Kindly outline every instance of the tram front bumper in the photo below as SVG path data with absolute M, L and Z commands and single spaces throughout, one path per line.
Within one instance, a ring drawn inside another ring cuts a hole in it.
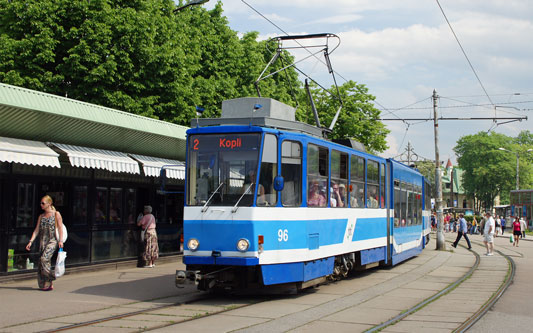
M 175 276 L 175 283 L 176 287 L 181 288 L 185 285 L 193 284 L 197 284 L 201 280 L 201 276 L 198 271 L 178 270 L 177 269 Z

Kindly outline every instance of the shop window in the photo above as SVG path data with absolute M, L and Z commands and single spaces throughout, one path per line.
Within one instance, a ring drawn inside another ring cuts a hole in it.
M 284 179 L 284 188 L 281 192 L 281 197 L 282 205 L 285 206 L 296 207 L 301 206 L 301 191 L 302 162 L 301 145 L 299 142 L 285 140 L 282 144 L 281 173 Z
M 327 204 L 328 192 L 328 166 L 329 162 L 328 149 L 311 144 L 308 147 L 307 158 L 308 172 L 307 170 L 308 180 L 308 188 L 307 203 L 308 207 L 325 207 Z
M 107 207 L 108 195 L 108 191 L 107 187 L 97 187 L 96 190 L 95 206 L 94 215 L 95 223 L 97 224 L 101 224 L 106 223 L 107 219 L 106 217 L 107 215 Z
M 111 188 L 109 194 L 110 198 L 109 207 L 109 222 L 113 224 L 121 223 L 122 221 L 121 217 L 122 205 L 122 188 Z
M 126 221 L 125 222 L 129 224 L 133 224 L 136 223 L 137 216 L 136 201 L 136 191 L 135 189 L 127 188 L 129 189 L 125 189 L 125 212 L 124 216 L 126 217 Z
M 35 197 L 35 188 L 34 184 L 30 183 L 19 183 L 17 187 L 17 210 L 16 227 L 19 228 L 32 227 L 35 225 L 34 216 L 34 210 L 36 205 L 38 204 Z
M 72 206 L 72 213 L 73 211 L 71 223 L 74 225 L 87 225 L 87 216 L 88 194 L 88 186 L 73 186 L 73 192 L 72 199 L 73 197 Z

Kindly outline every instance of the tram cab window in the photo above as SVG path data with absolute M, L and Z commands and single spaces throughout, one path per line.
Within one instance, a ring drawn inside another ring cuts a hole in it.
M 302 156 L 301 144 L 298 142 L 286 140 L 282 142 L 281 153 L 281 174 L 284 179 L 284 187 L 281 193 L 281 201 L 283 206 L 293 207 L 297 207 L 301 205 L 301 194 Z
M 348 164 L 348 155 L 334 150 L 331 153 L 331 188 L 330 203 L 331 207 L 347 207 Z
M 357 156 L 353 155 L 351 156 L 350 177 L 350 183 L 351 187 L 350 198 L 350 206 L 354 208 L 365 208 L 365 162 L 364 158 Z
M 192 206 L 202 206 L 209 201 L 209 206 L 233 206 L 239 202 L 239 206 L 252 206 L 256 187 L 260 145 L 260 133 L 234 133 L 232 134 L 211 134 L 193 135 L 189 138 L 187 171 L 188 175 L 187 180 L 186 203 Z
M 374 161 L 369 160 L 367 167 L 367 208 L 379 208 L 380 197 L 379 190 L 379 163 Z
M 277 174 L 277 136 L 270 134 L 265 134 L 259 179 L 257 191 L 256 205 L 261 206 L 272 206 L 277 204 L 277 193 L 274 189 L 274 179 Z
M 329 156 L 327 148 L 317 146 L 309 143 L 307 154 L 307 172 L 308 184 L 307 203 L 308 207 L 323 207 L 327 206 L 328 190 L 328 172 Z

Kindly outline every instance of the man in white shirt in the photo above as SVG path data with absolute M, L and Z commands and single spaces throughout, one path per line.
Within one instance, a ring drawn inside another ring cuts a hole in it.
M 484 241 L 487 251 L 486 255 L 488 256 L 492 256 L 493 254 L 493 250 L 494 244 L 493 246 L 495 227 L 496 227 L 494 218 L 492 218 L 491 214 L 492 213 L 488 212 L 484 215 L 486 216 L 486 220 L 484 228 Z

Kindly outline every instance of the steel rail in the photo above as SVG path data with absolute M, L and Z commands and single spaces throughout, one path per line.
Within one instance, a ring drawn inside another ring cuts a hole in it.
M 491 307 L 495 304 L 507 289 L 510 285 L 513 282 L 516 270 L 516 265 L 513 259 L 509 256 L 505 254 L 498 250 L 494 250 L 505 258 L 506 258 L 509 264 L 509 268 L 507 276 L 505 281 L 501 284 L 499 288 L 483 306 L 462 324 L 456 329 L 452 332 L 465 332 L 470 328 L 489 311 Z
M 465 274 L 452 284 L 447 287 L 436 294 L 430 297 L 415 305 L 409 309 L 392 318 L 387 321 L 373 327 L 364 332 L 376 332 L 381 330 L 388 326 L 396 323 L 419 310 L 428 304 L 432 302 L 456 288 L 460 284 L 470 277 L 478 267 L 480 262 L 480 257 L 478 253 L 471 251 L 475 255 L 476 259 L 474 264 Z

